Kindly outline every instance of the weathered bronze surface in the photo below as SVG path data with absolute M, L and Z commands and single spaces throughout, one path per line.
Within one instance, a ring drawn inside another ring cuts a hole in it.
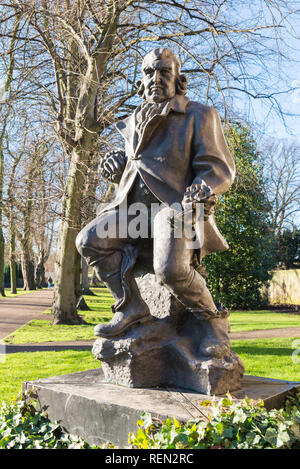
M 219 393 L 238 388 L 243 374 L 243 364 L 231 350 L 228 335 L 227 309 L 221 305 L 216 305 L 206 285 L 200 260 L 207 254 L 228 249 L 227 243 L 216 226 L 213 211 L 217 198 L 231 186 L 235 175 L 235 165 L 227 146 L 219 116 L 214 108 L 191 101 L 186 96 L 187 78 L 181 74 L 178 59 L 169 49 L 155 49 L 144 58 L 142 69 L 144 75 L 138 91 L 143 101 L 133 114 L 116 125 L 125 140 L 125 150 L 116 150 L 105 155 L 101 162 L 101 175 L 119 185 L 114 200 L 103 208 L 95 219 L 80 232 L 77 239 L 77 249 L 96 270 L 100 279 L 106 283 L 116 301 L 113 307 L 114 316 L 110 323 L 97 325 L 94 332 L 99 337 L 94 348 L 95 355 L 102 360 L 105 376 L 112 382 L 134 387 L 174 385 L 210 394 Z M 143 217 L 140 223 L 144 229 L 142 235 L 134 236 L 128 227 L 136 222 L 136 214 L 129 209 L 137 203 L 142 204 Z M 178 236 L 178 223 L 189 213 L 196 244 L 191 243 L 191 237 L 184 231 Z M 106 238 L 102 234 L 107 226 L 114 226 L 114 230 Z M 200 203 L 203 209 L 202 216 L 194 216 Z M 153 204 L 160 207 L 156 212 L 151 211 Z M 165 308 L 165 318 L 160 316 Z

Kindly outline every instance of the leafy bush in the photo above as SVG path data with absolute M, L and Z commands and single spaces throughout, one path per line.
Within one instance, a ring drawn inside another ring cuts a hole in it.
M 300 449 L 300 391 L 288 399 L 285 409 L 268 411 L 263 406 L 263 402 L 256 402 L 247 398 L 239 402 L 235 401 L 229 394 L 218 402 L 206 401 L 201 404 L 208 417 L 207 420 L 198 420 L 181 423 L 174 419 L 168 419 L 164 422 L 152 417 L 149 413 L 144 413 L 138 423 L 139 428 L 137 432 L 129 435 L 130 445 L 126 448 L 135 449 L 266 449 L 272 448 L 293 449 Z M 113 444 L 108 442 L 100 447 L 91 446 L 78 437 L 65 432 L 57 422 L 50 422 L 46 415 L 36 410 L 35 401 L 28 402 L 28 399 L 14 402 L 10 405 L 3 403 L 0 413 L 0 449 L 119 449 Z
M 148 413 L 144 413 L 138 424 L 140 428 L 137 433 L 130 435 L 131 448 L 140 449 L 150 449 L 154 448 L 169 449 L 273 449 L 277 448 L 294 449 L 300 449 L 300 392 L 298 392 L 285 409 L 268 411 L 263 406 L 263 402 L 256 402 L 247 398 L 239 402 L 234 401 L 230 395 L 216 403 L 208 401 L 201 404 L 207 408 L 208 420 L 190 421 L 184 424 L 179 422 L 175 419 L 168 419 L 163 422 L 153 418 Z
M 262 189 L 263 183 L 259 157 L 254 139 L 248 127 L 237 123 L 227 128 L 226 135 L 230 150 L 235 160 L 237 173 L 235 181 L 229 191 L 219 197 L 215 212 L 217 226 L 231 248 L 225 252 L 215 252 L 204 258 L 204 262 L 207 272 L 207 280 L 208 286 L 215 300 L 223 303 L 230 309 L 240 308 L 247 309 L 265 305 L 267 299 L 262 296 L 262 287 L 266 286 L 271 277 L 270 271 L 276 266 L 276 244 L 269 214 L 271 209 Z
M 24 400 L 18 400 L 9 405 L 3 402 L 0 412 L 0 449 L 60 449 L 75 448 L 79 449 L 88 448 L 90 446 L 78 437 L 65 433 L 58 423 L 49 421 L 45 414 L 37 411 L 33 401 L 28 403 Z

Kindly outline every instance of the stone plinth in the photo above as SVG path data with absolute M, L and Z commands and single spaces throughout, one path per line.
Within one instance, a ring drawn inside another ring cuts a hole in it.
M 131 389 L 107 383 L 101 368 L 92 370 L 23 383 L 23 390 L 33 390 L 36 396 L 39 407 L 45 411 L 51 421 L 58 421 L 68 432 L 79 436 L 89 443 L 98 445 L 107 441 L 113 442 L 120 447 L 128 446 L 128 433 L 137 431 L 137 422 L 144 411 L 151 413 L 153 417 L 157 417 L 163 420 L 168 417 L 183 421 L 206 418 L 207 407 L 200 407 L 200 402 L 211 398 L 205 395 L 172 388 L 164 389 Z M 280 408 L 288 392 L 293 388 L 300 387 L 300 383 L 247 376 L 242 379 L 241 389 L 233 395 L 239 399 L 247 396 L 254 399 L 263 399 L 267 408 Z
M 96 340 L 93 349 L 94 356 L 101 361 L 105 377 L 107 382 L 130 387 L 177 387 L 194 391 L 209 395 L 221 394 L 239 389 L 244 371 L 244 367 L 237 354 L 230 350 L 229 327 L 227 319 L 201 320 L 183 306 L 165 287 L 158 284 L 153 274 L 147 274 L 143 276 L 135 275 L 142 297 L 149 307 L 152 317 L 148 322 L 137 325 L 126 331 L 122 336 L 107 339 L 101 337 Z

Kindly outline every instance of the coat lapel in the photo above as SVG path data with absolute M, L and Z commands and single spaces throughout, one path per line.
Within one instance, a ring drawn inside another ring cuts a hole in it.
M 167 117 L 171 110 L 180 113 L 185 113 L 188 102 L 189 104 L 189 99 L 184 96 L 177 95 L 169 101 L 163 109 L 161 113 L 154 116 L 147 122 L 139 142 L 137 142 L 135 129 L 136 123 L 136 114 L 139 108 L 137 108 L 133 114 L 123 120 L 116 123 L 117 130 L 119 131 L 126 141 L 130 149 L 130 153 L 129 157 L 133 159 L 138 159 L 137 155 L 138 155 L 148 142 L 156 128 L 157 128 L 162 119 Z
M 136 145 L 135 138 L 135 131 L 136 113 L 136 109 L 133 114 L 126 118 L 116 123 L 116 127 L 119 132 L 123 137 L 125 140 L 127 144 L 127 148 L 129 148 L 130 154 L 127 156 L 132 157 L 134 154 L 134 150 Z

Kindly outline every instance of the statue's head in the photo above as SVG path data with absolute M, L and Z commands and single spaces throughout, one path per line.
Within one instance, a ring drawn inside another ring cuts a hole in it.
M 142 80 L 137 83 L 139 87 L 138 94 L 144 99 L 149 102 L 154 102 L 159 103 L 175 96 L 175 94 L 186 95 L 187 81 L 187 77 L 180 73 L 180 62 L 174 53 L 169 48 L 156 48 L 146 55 L 142 64 L 142 70 L 143 76 Z

